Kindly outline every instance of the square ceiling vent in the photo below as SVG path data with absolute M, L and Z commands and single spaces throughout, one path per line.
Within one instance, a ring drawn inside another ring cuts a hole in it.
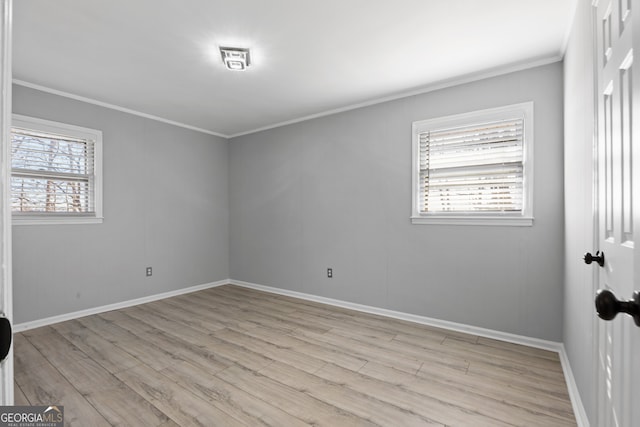
M 250 54 L 249 49 L 242 48 L 224 47 L 220 47 L 220 51 L 222 59 L 224 63 L 229 70 L 239 71 L 243 71 L 250 66 Z

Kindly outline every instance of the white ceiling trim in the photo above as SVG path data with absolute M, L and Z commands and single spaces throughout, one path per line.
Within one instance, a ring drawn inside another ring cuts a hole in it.
M 58 90 L 17 79 L 13 79 L 13 83 L 17 85 L 68 98 L 87 103 L 103 107 L 138 116 L 176 126 L 203 133 L 228 139 L 230 138 L 230 136 L 201 128 L 178 122 L 153 115 L 108 103 L 93 99 Z
M 227 138 L 233 138 L 263 131 L 318 118 L 387 102 L 434 91 L 477 81 L 545 65 L 551 64 L 563 60 L 564 54 L 562 54 L 527 62 L 520 63 L 496 68 L 444 81 L 423 87 L 415 90 L 403 92 L 397 94 L 347 106 L 310 115 L 305 116 L 243 132 L 232 134 Z
M 95 105 L 123 112 L 210 135 L 230 139 L 301 122 L 357 109 L 434 91 L 477 81 L 561 61 L 564 58 L 561 54 L 533 61 L 510 65 L 472 74 L 426 86 L 415 90 L 400 93 L 390 96 L 378 98 L 367 101 L 317 113 L 234 134 L 228 135 L 197 127 L 167 119 L 131 109 L 85 97 L 17 79 L 13 79 L 13 83 L 17 85 Z

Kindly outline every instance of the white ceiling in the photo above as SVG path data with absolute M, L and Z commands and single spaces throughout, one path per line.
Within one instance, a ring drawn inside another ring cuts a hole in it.
M 226 136 L 231 136 L 425 90 L 444 84 L 561 59 L 576 0 L 201 0 L 14 0 L 14 80 L 102 102 Z M 246 72 L 230 72 L 223 67 L 218 50 L 218 46 L 250 47 L 253 64 Z

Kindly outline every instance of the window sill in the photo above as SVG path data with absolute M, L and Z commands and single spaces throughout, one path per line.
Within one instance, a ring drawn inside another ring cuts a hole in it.
M 411 217 L 411 224 L 422 225 L 473 225 L 502 226 L 533 226 L 533 217 L 528 217 L 488 216 L 484 217 L 474 216 L 428 216 L 415 216 Z
M 27 225 L 69 225 L 92 224 L 99 224 L 103 223 L 103 217 L 74 217 L 62 218 L 60 217 L 52 218 L 22 217 L 18 218 L 13 216 L 12 221 L 12 225 L 16 226 Z

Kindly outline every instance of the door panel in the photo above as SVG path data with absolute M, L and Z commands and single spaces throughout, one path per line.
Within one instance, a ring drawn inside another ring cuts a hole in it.
M 605 263 L 599 270 L 598 288 L 611 290 L 620 300 L 630 299 L 634 290 L 634 260 L 637 256 L 635 249 L 638 210 L 634 184 L 640 168 L 635 141 L 639 141 L 637 133 L 640 120 L 634 119 L 633 112 L 640 97 L 636 96 L 634 59 L 633 14 L 640 0 L 601 0 L 594 5 L 594 20 L 596 48 L 597 116 L 597 187 L 598 249 L 605 253 Z M 629 376 L 636 368 L 632 363 L 632 347 L 640 329 L 636 328 L 631 317 L 619 314 L 614 320 L 597 322 L 595 334 L 597 345 L 598 369 L 597 386 L 598 416 L 597 425 L 605 427 L 632 427 L 632 407 L 633 386 Z

